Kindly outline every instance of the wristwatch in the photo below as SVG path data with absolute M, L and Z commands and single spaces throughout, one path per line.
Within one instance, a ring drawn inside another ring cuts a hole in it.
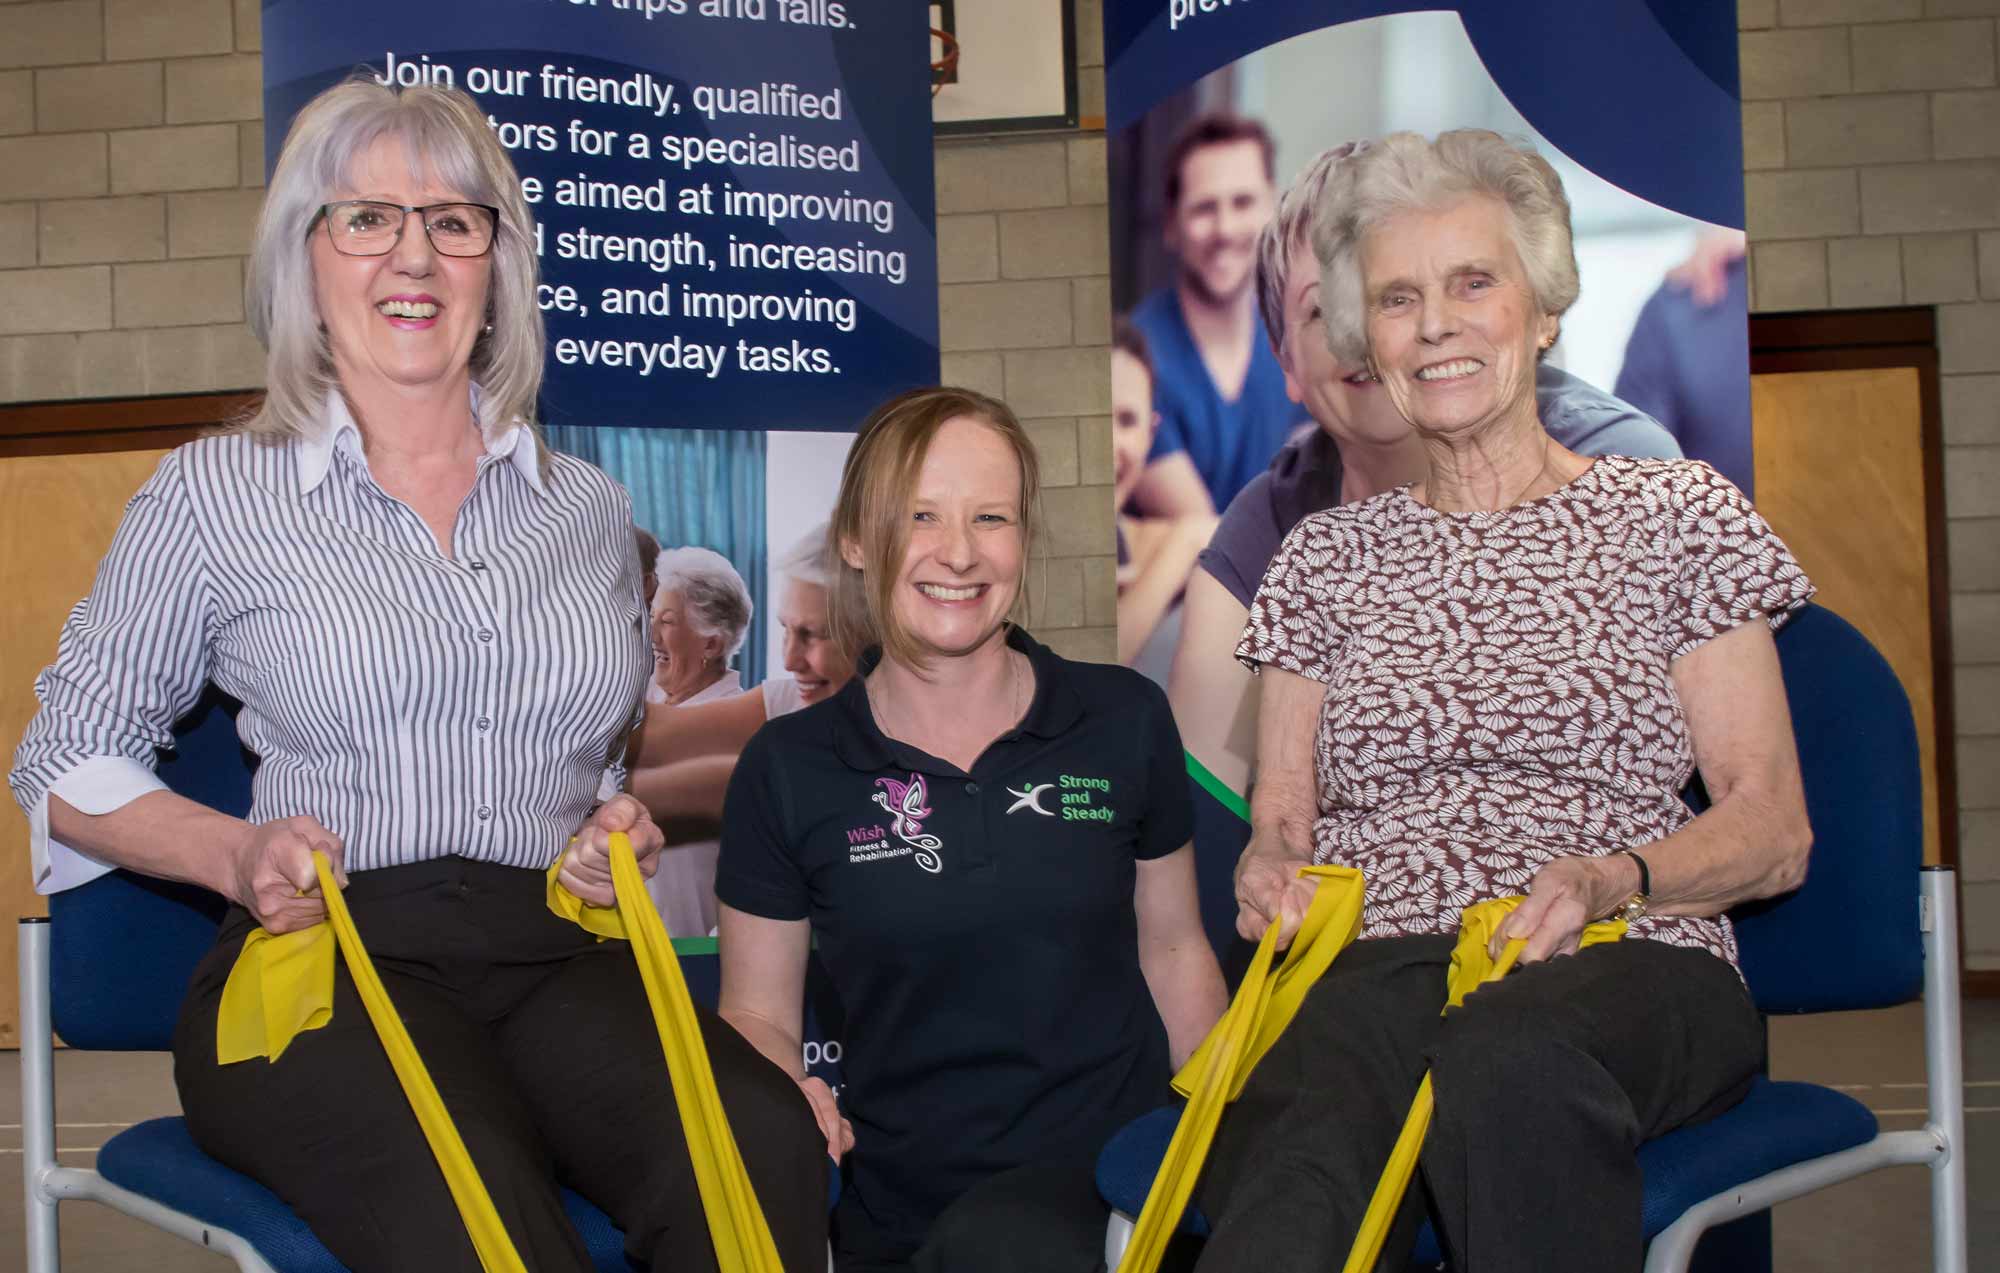
M 1644 859 L 1631 850 L 1618 850 L 1620 854 L 1629 857 L 1638 867 L 1640 877 L 1638 890 L 1612 912 L 1611 917 L 1630 924 L 1642 918 L 1648 913 L 1650 898 L 1650 870 Z

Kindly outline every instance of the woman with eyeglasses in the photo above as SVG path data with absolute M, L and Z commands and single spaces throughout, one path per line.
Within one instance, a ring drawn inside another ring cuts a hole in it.
M 472 98 L 438 88 L 390 89 L 359 78 L 327 90 L 297 116 L 270 185 L 250 259 L 250 322 L 269 350 L 267 397 L 241 428 L 173 450 L 132 502 L 89 595 L 69 616 L 10 780 L 31 821 L 37 887 L 56 892 L 115 868 L 208 886 L 231 901 L 217 944 L 190 982 L 176 1037 L 176 1077 L 191 1132 L 205 1152 L 271 1187 L 350 1270 L 479 1270 L 445 1184 L 343 966 L 329 1023 L 301 1033 L 277 1059 L 217 1063 L 217 1004 L 247 934 L 300 930 L 325 918 L 312 853 L 326 853 L 369 951 L 526 1266 L 539 1272 L 592 1267 L 559 1198 L 559 1180 L 610 1213 L 635 1261 L 682 1271 L 716 1267 L 674 1099 L 631 953 L 549 912 L 547 868 L 587 902 L 609 904 L 608 834 L 629 831 L 647 874 L 655 870 L 662 835 L 630 795 L 593 805 L 637 718 L 650 663 L 628 495 L 601 471 L 544 447 L 532 422 L 544 358 L 532 228 L 514 169 Z M 824 1268 L 827 1164 L 815 1113 L 797 1085 L 728 1026 L 701 1014 L 720 1093 L 787 1269 Z M 163 789 L 153 759 L 208 681 L 242 702 L 238 732 L 259 761 L 248 820 L 226 817 Z

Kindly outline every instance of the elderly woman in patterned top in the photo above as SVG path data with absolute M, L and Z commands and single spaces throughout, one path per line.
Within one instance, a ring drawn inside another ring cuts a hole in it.
M 1739 1098 L 1763 1058 L 1761 1024 L 1739 976 L 1727 907 L 1797 887 L 1811 840 L 1771 631 L 1813 591 L 1791 556 L 1738 490 L 1699 462 L 1580 456 L 1553 441 L 1538 418 L 1534 373 L 1579 290 L 1566 197 L 1549 163 L 1487 131 L 1393 135 L 1358 159 L 1351 197 L 1323 208 L 1313 230 L 1325 291 L 1360 303 L 1327 306 L 1335 355 L 1366 362 L 1423 441 L 1428 467 L 1420 481 L 1307 517 L 1289 534 L 1256 595 L 1238 657 L 1261 671 L 1260 776 L 1236 886 L 1243 935 L 1293 931 L 1311 895 L 1296 867 L 1335 861 L 1368 874 L 1363 939 L 1342 955 L 1254 1077 L 1218 1138 L 1202 1200 L 1215 1226 L 1201 1269 L 1326 1269 L 1347 1250 L 1425 1066 L 1435 1075 L 1436 1114 L 1420 1160 L 1437 1229 L 1454 1266 L 1487 1271 L 1639 1267 L 1641 1182 L 1632 1151 L 1644 1139 L 1715 1114 Z M 1448 959 L 1462 908 L 1480 899 L 1525 893 L 1499 937 L 1526 939 L 1521 968 L 1441 1019 Z M 1382 1263 L 1402 1268 L 1423 1209 L 1412 1190 Z M 1628 940 L 1578 951 L 1583 926 L 1616 913 L 1630 920 Z M 1678 796 L 1698 768 L 1713 804 L 1696 817 Z

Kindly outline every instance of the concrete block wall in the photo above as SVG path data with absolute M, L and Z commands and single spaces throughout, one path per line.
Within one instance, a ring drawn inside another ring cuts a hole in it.
M 2000 968 L 2000 0 L 1740 0 L 1739 15 L 1753 307 L 1763 311 L 1929 304 L 1938 306 L 1953 632 L 1961 859 L 1968 961 L 1975 967 Z
M 2000 0 L 1740 0 L 1746 173 L 1754 305 L 1763 310 L 1935 303 L 1941 319 L 1962 840 L 1968 948 L 1976 965 L 2000 968 L 2000 29 Z M 261 175 L 259 0 L 0 0 L 0 337 L 0 402 L 250 387 L 261 382 L 262 354 L 241 323 L 240 274 Z M 1028 421 L 1044 453 L 1049 570 L 1035 586 L 1036 628 L 1067 654 L 1108 659 L 1114 649 L 1107 357 L 1109 296 L 1104 139 L 1090 131 L 1075 135 L 941 141 L 936 148 L 944 378 L 1005 396 Z M 1080 109 L 1087 121 L 1104 114 L 1099 2 L 1077 3 Z
M 81 398 L 261 385 L 263 354 L 243 324 L 242 259 L 262 194 L 260 7 L 256 0 L 0 0 L 0 296 L 0 401 Z
M 940 321 L 944 379 L 1005 398 L 1034 433 L 1043 461 L 1047 578 L 1031 584 L 1035 627 L 1057 649 L 1074 657 L 1107 660 L 1115 658 L 1115 552 L 1110 490 L 1108 215 L 1105 205 L 1104 140 L 1097 135 L 940 143 L 936 154 L 940 265 Z

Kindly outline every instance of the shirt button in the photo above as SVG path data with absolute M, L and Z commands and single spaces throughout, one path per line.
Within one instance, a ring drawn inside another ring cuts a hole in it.
M 480 629 L 477 634 L 479 641 L 490 643 L 494 639 L 495 633 L 490 629 Z
M 484 571 L 488 569 L 487 564 L 482 560 L 474 560 L 468 563 L 470 569 L 474 571 Z
M 979 783 L 968 781 L 964 786 L 965 793 L 969 795 L 976 796 L 980 790 Z
M 476 815 L 479 820 L 484 821 L 489 820 L 492 815 L 492 810 L 491 806 L 482 804 L 476 808 Z
M 478 731 L 483 732 L 487 731 L 491 725 L 491 721 L 489 717 L 481 716 L 476 721 L 476 727 Z

